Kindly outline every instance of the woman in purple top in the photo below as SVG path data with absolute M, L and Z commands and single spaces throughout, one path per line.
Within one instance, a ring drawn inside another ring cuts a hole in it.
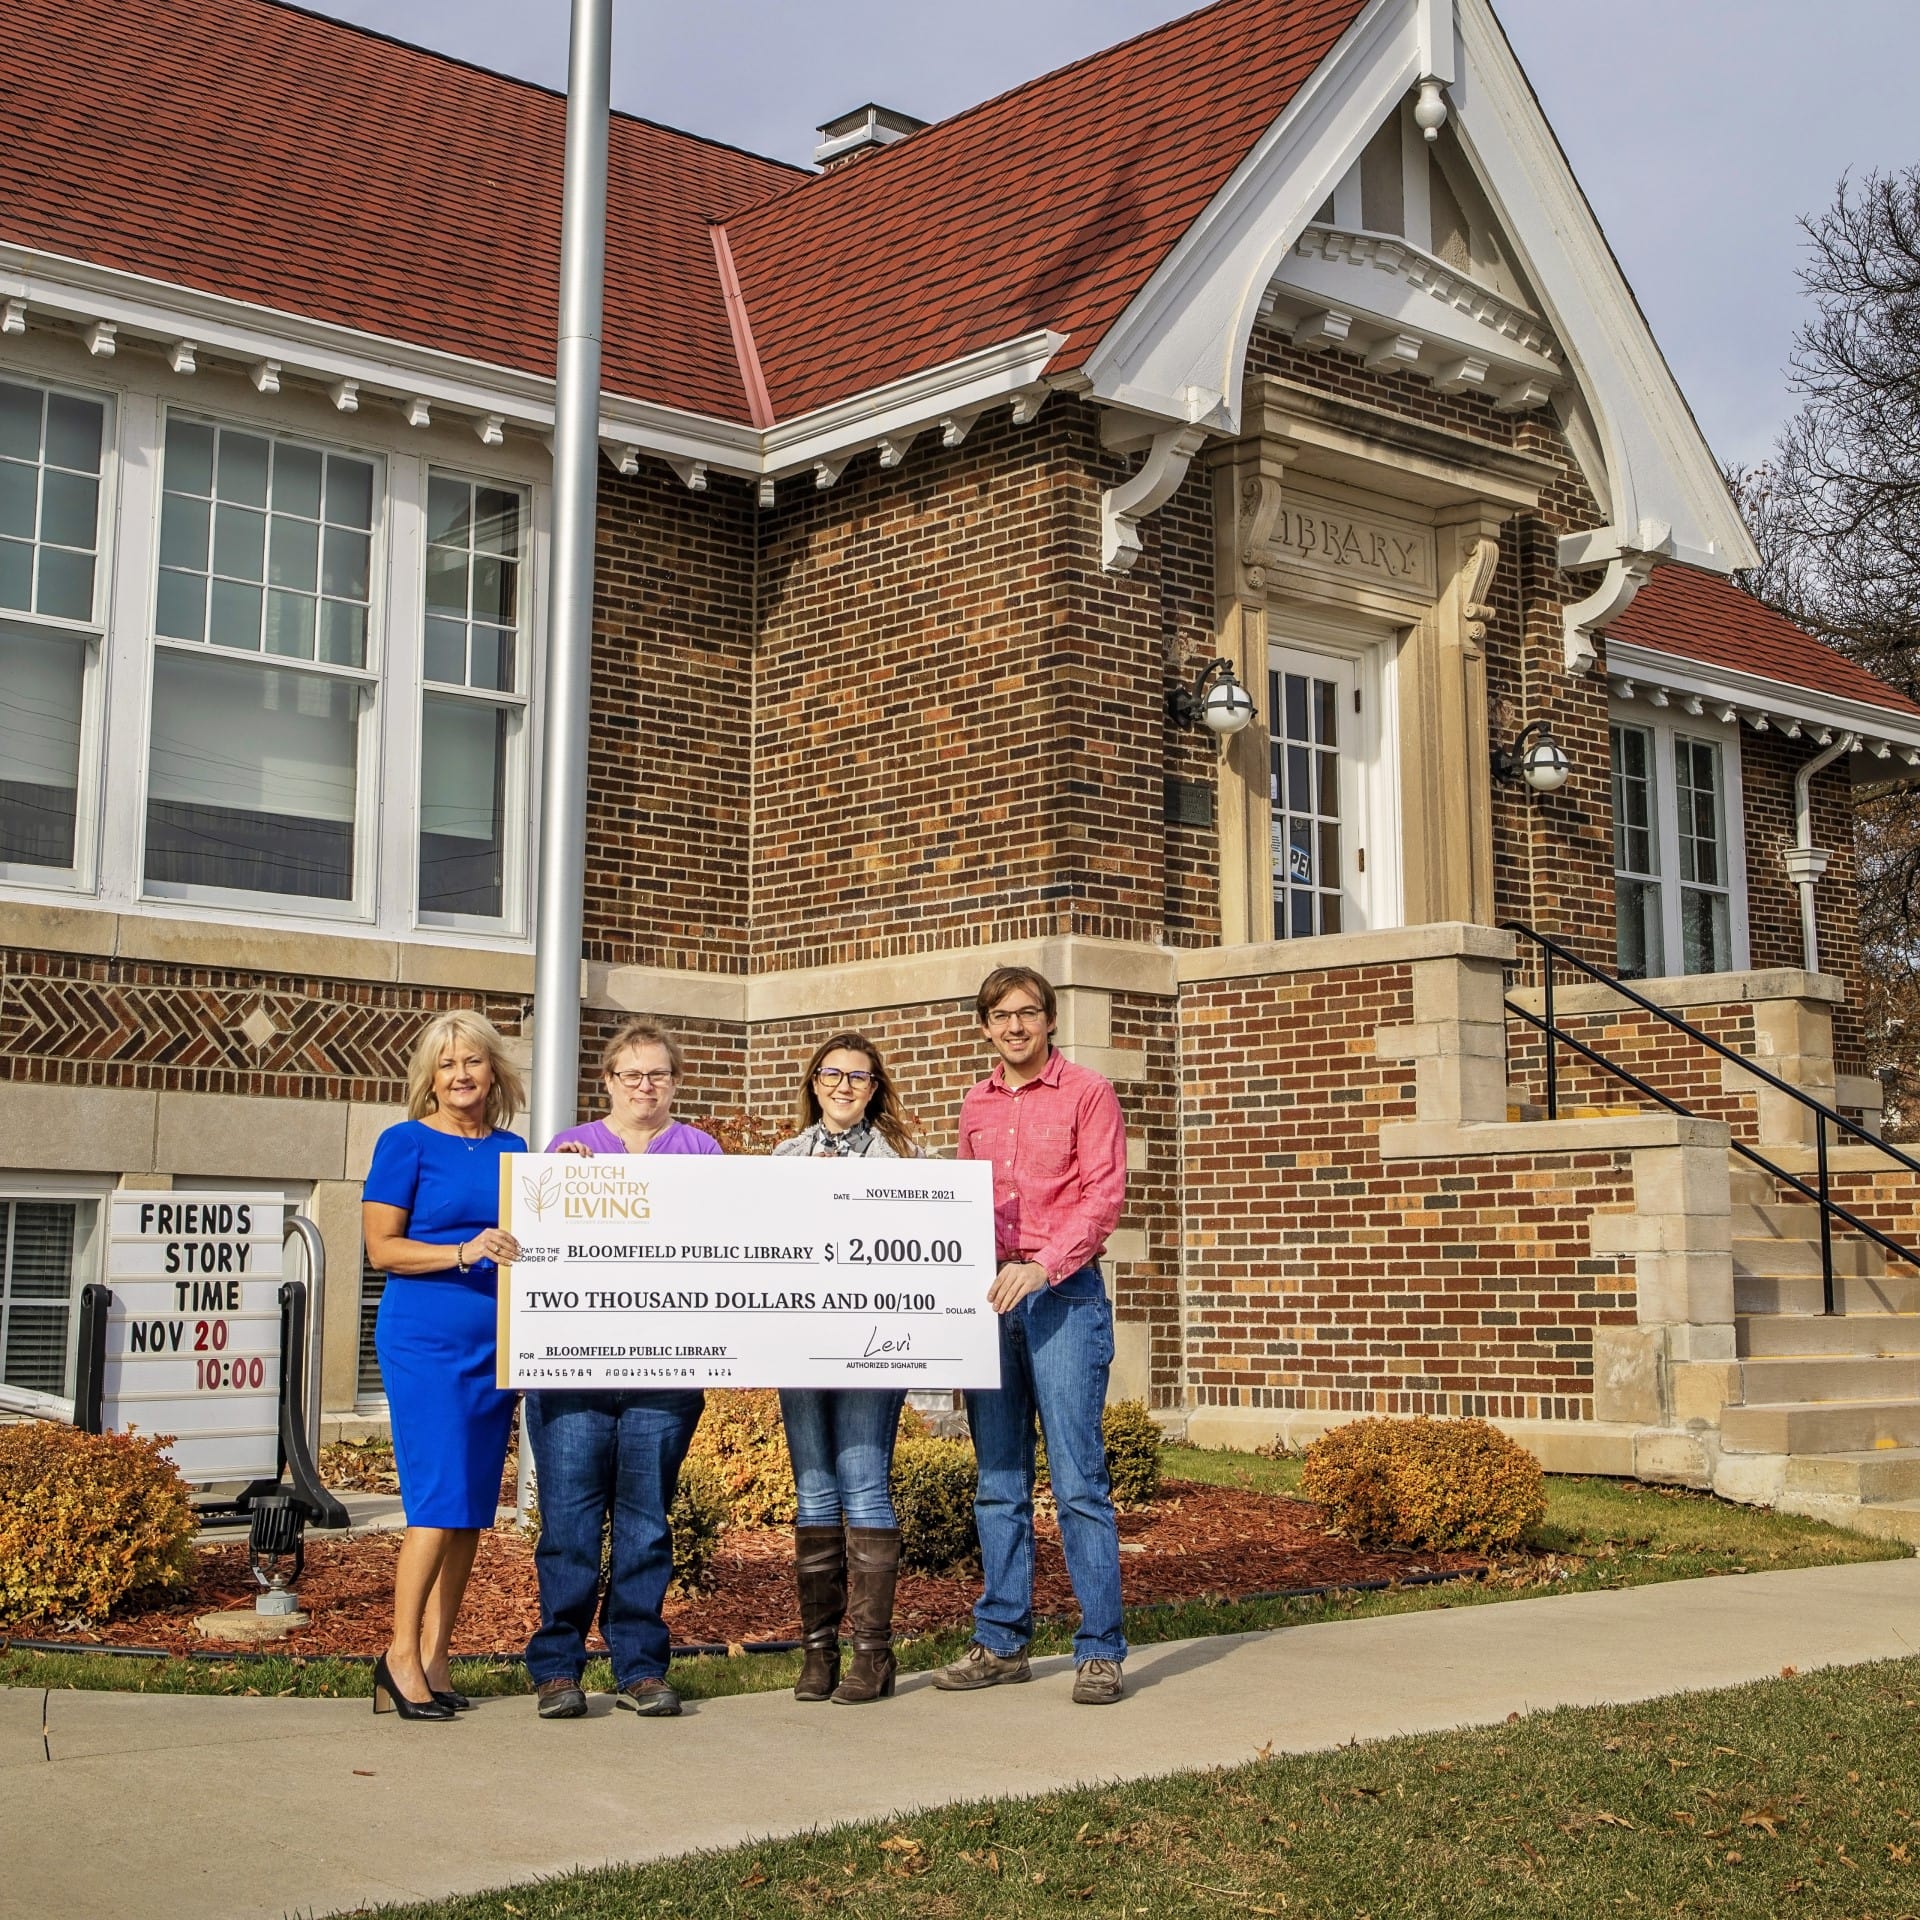
M 670 1642 L 661 1611 L 673 1568 L 669 1517 L 682 1464 L 703 1409 L 704 1393 L 694 1390 L 542 1391 L 527 1395 L 525 1419 L 536 1463 L 541 1530 L 535 1553 L 542 1617 L 526 1653 L 540 1717 L 570 1720 L 588 1711 L 581 1679 L 596 1611 L 612 1657 L 617 1704 L 650 1718 L 678 1715 L 682 1704 L 666 1678 Z M 716 1154 L 722 1149 L 708 1134 L 671 1118 L 672 1103 L 684 1066 L 675 1038 L 649 1020 L 626 1021 L 607 1042 L 601 1065 L 610 1104 L 607 1115 L 557 1134 L 546 1150 L 587 1155 L 634 1153 Z M 611 1550 L 603 1598 L 600 1592 L 601 1542 L 611 1519 Z

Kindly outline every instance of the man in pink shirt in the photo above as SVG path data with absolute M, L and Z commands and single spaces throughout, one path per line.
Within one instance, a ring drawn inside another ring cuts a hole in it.
M 977 994 L 976 1013 L 998 1063 L 962 1102 L 958 1157 L 993 1162 L 998 1271 L 987 1296 L 1000 1318 L 1001 1388 L 966 1396 L 978 1464 L 976 1512 L 985 1575 L 973 1642 L 963 1657 L 934 1676 L 942 1690 L 967 1691 L 1030 1678 L 1026 1646 L 1032 1633 L 1034 1418 L 1040 1416 L 1067 1568 L 1083 1618 L 1075 1638 L 1075 1702 L 1104 1705 L 1121 1699 L 1124 1656 L 1118 1542 L 1101 1423 L 1114 1347 L 1111 1312 L 1097 1261 L 1122 1209 L 1126 1169 L 1125 1128 L 1114 1089 L 1103 1077 L 1067 1061 L 1051 1044 L 1058 1012 L 1051 983 L 1030 968 L 1004 967 L 990 973 Z

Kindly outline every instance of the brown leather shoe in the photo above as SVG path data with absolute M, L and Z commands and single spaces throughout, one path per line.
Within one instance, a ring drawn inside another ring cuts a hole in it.
M 1101 1658 L 1093 1658 L 1078 1665 L 1071 1699 L 1077 1704 L 1113 1704 L 1123 1699 L 1124 1688 L 1121 1664 L 1117 1661 Z
M 588 1710 L 588 1702 L 584 1691 L 577 1680 L 565 1677 L 556 1677 L 539 1683 L 535 1690 L 537 1715 L 544 1719 L 570 1719 L 584 1716 Z
M 676 1717 L 683 1711 L 680 1696 L 663 1677 L 647 1676 L 631 1682 L 616 1692 L 615 1705 L 646 1717 Z
M 997 1655 L 977 1641 L 971 1644 L 960 1659 L 937 1671 L 934 1676 L 934 1687 L 948 1691 L 972 1691 L 996 1685 L 1025 1682 L 1031 1677 L 1028 1656 L 1024 1649 L 1011 1656 Z

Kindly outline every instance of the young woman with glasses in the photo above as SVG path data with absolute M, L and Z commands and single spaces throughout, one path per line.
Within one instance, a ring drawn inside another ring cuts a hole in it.
M 661 1612 L 673 1569 L 670 1516 L 679 1474 L 705 1402 L 701 1388 L 621 1391 L 541 1391 L 527 1395 L 525 1422 L 535 1458 L 542 1527 L 535 1554 L 542 1618 L 526 1654 L 540 1718 L 572 1719 L 588 1712 L 580 1680 L 596 1610 L 613 1660 L 617 1704 L 648 1718 L 679 1715 L 681 1700 L 666 1679 L 670 1641 Z M 649 1020 L 627 1020 L 609 1039 L 601 1058 L 610 1111 L 554 1137 L 546 1150 L 595 1156 L 618 1154 L 710 1154 L 722 1151 L 713 1137 L 672 1117 L 671 1108 L 685 1065 L 675 1038 Z M 602 1538 L 611 1521 L 611 1556 L 603 1598 L 600 1590 Z
M 854 1704 L 892 1695 L 895 1675 L 891 1625 L 901 1542 L 889 1488 L 893 1449 L 905 1394 L 899 1390 L 780 1390 L 780 1402 L 796 1482 L 795 1573 L 805 1653 L 795 1699 Z M 799 1094 L 799 1133 L 772 1149 L 777 1156 L 905 1158 L 918 1154 L 877 1046 L 863 1035 L 837 1034 L 818 1047 L 804 1071 Z M 853 1654 L 844 1678 L 840 1672 L 840 1632 L 843 1615 L 850 1619 Z

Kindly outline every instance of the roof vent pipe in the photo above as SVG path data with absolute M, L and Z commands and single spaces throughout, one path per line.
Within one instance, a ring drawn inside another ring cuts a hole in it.
M 869 103 L 818 126 L 821 138 L 814 151 L 815 163 L 828 172 L 895 143 L 920 130 L 928 123 L 901 112 Z
M 1789 875 L 1799 894 L 1802 930 L 1804 970 L 1810 974 L 1819 972 L 1818 930 L 1814 887 L 1827 868 L 1831 853 L 1812 844 L 1811 787 L 1812 779 L 1834 761 L 1861 744 L 1859 735 L 1848 732 L 1800 768 L 1794 779 L 1795 844 L 1785 851 L 1785 862 Z

